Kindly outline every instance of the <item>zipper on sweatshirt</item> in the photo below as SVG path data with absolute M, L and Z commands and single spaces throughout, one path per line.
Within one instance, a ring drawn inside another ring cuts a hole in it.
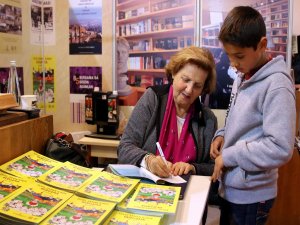
M 236 81 L 233 86 L 228 107 L 226 111 L 225 120 L 225 126 L 226 124 L 227 119 L 229 115 L 229 113 L 230 111 L 232 106 L 235 105 L 236 101 L 237 98 L 240 91 L 240 88 L 243 86 L 244 82 L 244 75 L 242 74 L 238 74 L 238 77 L 235 79 L 240 79 Z

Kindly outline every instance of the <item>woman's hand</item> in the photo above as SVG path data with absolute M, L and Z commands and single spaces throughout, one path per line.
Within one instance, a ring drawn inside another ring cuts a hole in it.
M 219 136 L 214 139 L 215 140 L 211 143 L 210 152 L 210 156 L 212 159 L 216 159 L 219 156 L 224 143 L 224 138 L 223 136 Z
M 179 175 L 179 176 L 183 174 L 188 174 L 191 170 L 193 174 L 196 174 L 196 171 L 194 166 L 188 163 L 182 162 L 178 162 L 174 164 L 173 164 L 171 168 L 171 171 L 172 175 L 176 175 L 175 176 Z
M 167 161 L 167 166 L 165 163 L 162 157 L 158 155 L 157 156 L 153 155 L 150 155 L 146 160 L 147 167 L 149 171 L 156 175 L 160 177 L 169 177 L 171 174 L 171 172 L 170 168 L 172 168 L 172 163 Z

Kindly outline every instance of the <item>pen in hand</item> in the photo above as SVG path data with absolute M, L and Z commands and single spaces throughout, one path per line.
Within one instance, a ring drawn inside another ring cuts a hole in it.
M 160 142 L 156 142 L 156 145 L 160 154 L 160 155 L 162 158 L 164 162 L 168 169 L 167 159 L 166 161 L 166 159 L 163 152 L 161 147 L 159 143 Z

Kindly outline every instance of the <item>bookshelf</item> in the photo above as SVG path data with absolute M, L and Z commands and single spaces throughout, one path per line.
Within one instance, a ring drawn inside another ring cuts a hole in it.
M 220 31 L 221 25 L 221 23 L 217 23 L 219 24 L 215 24 L 202 26 L 202 47 L 213 48 L 221 48 L 221 45 L 218 39 L 218 35 Z
M 270 0 L 264 4 L 257 2 L 253 7 L 257 9 L 262 15 L 265 21 L 267 29 L 268 45 L 268 50 L 269 54 L 273 57 L 279 55 L 283 55 L 285 58 L 287 53 L 288 35 L 289 5 L 289 0 Z
M 185 47 L 190 46 L 195 44 L 195 34 L 196 0 L 116 0 L 116 36 L 122 36 L 127 40 L 130 46 L 128 64 L 128 84 L 141 93 L 150 85 L 167 83 L 164 68 L 171 56 L 179 50 Z
M 288 0 L 269 0 L 264 2 L 258 1 L 251 6 L 259 11 L 262 15 L 265 21 L 266 26 L 267 30 L 268 44 L 268 51 L 271 56 L 274 57 L 278 55 L 283 55 L 285 58 L 287 53 L 288 35 L 288 31 L 289 9 Z M 201 27 L 202 34 L 201 41 L 203 47 L 214 48 L 222 48 L 218 40 L 218 36 L 222 22 L 217 24 L 207 24 Z

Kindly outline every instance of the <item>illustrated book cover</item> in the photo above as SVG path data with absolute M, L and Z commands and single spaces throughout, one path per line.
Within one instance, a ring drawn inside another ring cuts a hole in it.
M 175 214 L 177 209 L 179 199 L 180 189 L 182 188 L 178 187 L 161 185 L 142 183 L 140 183 L 137 188 L 130 200 L 127 206 L 128 208 L 133 209 L 139 210 L 159 212 L 165 214 Z
M 145 178 L 152 181 L 157 184 L 174 183 L 172 184 L 186 183 L 186 180 L 183 179 L 179 176 L 171 176 L 167 178 L 162 178 L 157 176 L 146 169 L 142 167 L 138 167 L 134 165 L 126 164 L 108 164 L 108 169 L 112 171 L 115 174 L 120 176 L 124 176 L 134 178 Z
M 22 187 L 24 187 L 26 184 L 27 186 L 27 180 L 23 178 L 21 178 L 14 176 L 5 173 L 0 171 L 0 202 L 4 200 L 11 195 L 16 191 Z
M 128 208 L 128 204 L 134 194 L 136 189 L 134 189 L 125 199 L 116 205 L 116 209 L 120 211 L 131 213 L 133 213 L 147 215 L 162 217 L 164 216 L 164 213 L 152 211 L 147 211 L 134 209 Z
M 41 225 L 64 225 L 62 224 L 68 225 L 68 224 L 72 225 L 76 224 L 81 225 L 79 224 L 85 225 L 83 224 L 90 225 L 95 225 L 102 224 L 109 214 L 113 211 L 115 207 L 115 203 L 89 199 L 81 197 L 74 195 L 69 199 L 60 207 L 53 213 L 42 222 Z
M 39 181 L 48 185 L 65 190 L 72 192 L 74 192 L 80 189 L 88 180 L 93 178 L 93 176 L 97 176 L 99 172 L 95 170 L 77 165 L 67 161 L 68 162 L 65 162 L 54 170 L 48 172 L 39 177 L 38 180 Z
M 58 189 L 53 188 L 43 184 L 32 181 L 34 182 L 23 187 L 18 190 L 13 194 L 0 203 L 0 217 L 3 224 L 5 220 L 8 224 L 38 224 L 52 213 L 68 199 L 72 196 L 72 194 Z
M 78 195 L 85 196 L 91 198 L 115 202 L 118 203 L 122 201 L 135 187 L 139 182 L 139 180 L 137 179 L 132 179 L 124 177 L 122 177 L 103 171 L 99 173 L 97 178 L 93 180 L 88 181 L 77 193 Z
M 116 210 L 112 212 L 112 213 L 109 217 L 105 222 L 104 225 L 115 225 L 119 224 L 126 225 L 159 225 L 161 220 L 161 217 L 158 217 L 146 215 L 142 215 L 124 212 L 118 211 Z
M 45 173 L 50 171 L 61 165 L 61 162 L 59 162 L 55 160 L 42 155 L 32 150 L 16 158 L 5 163 L 0 166 L 0 170 L 7 173 L 20 177 L 36 179 Z

